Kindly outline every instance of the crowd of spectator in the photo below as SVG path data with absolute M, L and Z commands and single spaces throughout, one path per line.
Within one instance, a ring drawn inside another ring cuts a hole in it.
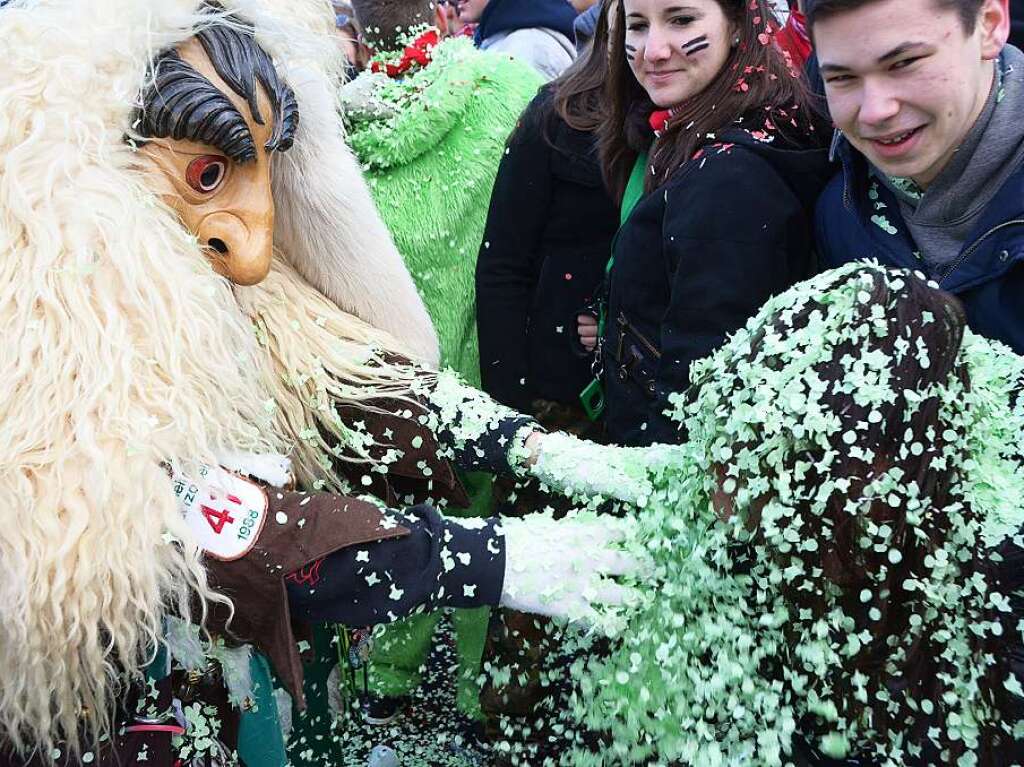
M 511 410 L 495 451 L 506 450 L 524 422 L 607 445 L 634 448 L 688 443 L 678 408 L 698 395 L 695 374 L 774 299 L 806 281 L 869 259 L 874 293 L 865 292 L 857 323 L 914 316 L 913 344 L 875 333 L 869 355 L 892 354 L 890 373 L 941 386 L 960 364 L 965 332 L 1010 355 L 1024 352 L 1024 0 L 441 0 L 333 0 L 337 43 L 346 64 L 336 103 L 347 144 L 438 336 L 441 365 Z M 970 764 L 1000 767 L 1023 763 L 1024 633 L 995 631 L 983 654 L 999 672 L 972 681 L 985 701 L 1013 720 L 1013 738 L 993 727 L 962 740 L 921 734 L 959 725 L 918 705 L 915 696 L 950 669 L 924 638 L 908 657 L 891 652 L 913 590 L 884 567 L 877 621 L 890 635 L 868 636 L 873 659 L 844 672 L 871 677 L 878 708 L 856 693 L 871 726 L 898 740 L 910 732 L 905 765 Z M 534 615 L 480 605 L 468 597 L 450 602 L 457 718 L 482 743 L 512 716 L 528 724 L 553 690 L 540 670 L 547 625 Z M 423 678 L 442 613 L 410 609 L 377 635 L 363 691 L 364 720 L 377 727 L 399 719 Z M 483 461 L 465 460 L 449 477 L 465 508 L 445 508 L 448 517 L 473 517 L 465 529 L 549 507 L 558 518 L 570 504 L 521 472 L 496 482 Z M 948 438 L 935 414 L 910 399 L 895 403 L 925 423 L 908 449 L 881 425 L 869 453 L 851 446 L 850 461 L 872 474 L 907 465 Z M 715 513 L 729 521 L 741 496 L 747 499 L 751 537 L 771 511 L 767 494 L 726 479 L 733 448 L 718 444 L 711 468 Z M 832 702 L 824 700 L 820 717 L 797 722 L 792 758 L 799 767 L 875 766 L 875 754 L 847 752 L 838 762 L 820 745 Z M 990 571 L 1012 596 L 1000 609 L 1020 621 L 1024 590 L 1008 565 L 1024 560 L 1019 533 L 990 564 L 963 558 L 963 582 Z M 811 568 L 835 594 L 873 585 L 839 540 Z M 851 346 L 819 366 L 836 419 L 865 405 L 842 387 L 848 361 L 864 351 Z M 778 366 L 785 364 L 785 331 L 761 327 L 727 373 L 739 381 L 756 348 Z M 861 497 L 839 516 L 868 518 L 868 527 L 909 527 L 910 509 Z M 920 482 L 948 499 L 956 494 L 928 453 Z M 503 686 L 479 673 L 496 656 L 513 659 L 515 671 Z M 749 476 L 787 470 L 812 485 L 819 467 L 806 460 L 796 468 L 759 465 Z M 822 299 L 802 316 L 804 330 L 830 311 Z M 951 527 L 936 526 L 928 544 L 941 551 Z M 883 552 L 897 569 L 905 553 L 896 546 Z M 930 327 L 939 312 L 946 335 Z M 251 95 L 252 123 L 262 124 Z
M 688 389 L 691 365 L 719 347 L 769 298 L 824 269 L 862 258 L 922 272 L 963 303 L 970 328 L 1024 353 L 1021 181 L 1024 177 L 1024 131 L 1016 118 L 1024 64 L 1015 45 L 1024 15 L 998 0 L 793 0 L 783 7 L 768 0 L 598 0 L 452 0 L 440 3 L 430 24 L 447 37 L 470 37 L 480 56 L 509 58 L 530 66 L 544 82 L 528 104 L 509 85 L 501 98 L 519 117 L 513 125 L 505 109 L 488 109 L 486 119 L 459 118 L 445 130 L 467 132 L 477 150 L 458 149 L 459 164 L 488 164 L 486 191 L 453 167 L 422 194 L 422 232 L 434 232 L 439 217 L 459 230 L 446 254 L 396 236 L 425 296 L 431 296 L 432 268 L 460 274 L 475 268 L 475 277 L 445 291 L 441 306 L 468 299 L 478 334 L 479 369 L 462 370 L 495 398 L 555 428 L 568 429 L 623 446 L 681 441 L 687 437 L 666 415 L 672 394 Z M 365 33 L 370 8 L 390 5 L 363 0 L 338 22 L 354 69 L 378 47 L 399 51 L 411 41 L 375 40 Z M 472 89 L 478 99 L 499 88 L 500 77 L 483 88 L 470 77 L 448 87 Z M 422 65 L 427 69 L 456 66 L 440 44 Z M 501 487 L 491 499 L 504 514 L 517 512 Z M 450 150 L 439 135 L 432 160 L 439 164 Z M 453 184 L 474 190 L 472 203 L 449 187 Z M 408 29 L 415 21 L 409 16 L 388 23 Z M 520 488 L 519 505 L 537 500 Z M 363 160 L 372 177 L 380 162 Z

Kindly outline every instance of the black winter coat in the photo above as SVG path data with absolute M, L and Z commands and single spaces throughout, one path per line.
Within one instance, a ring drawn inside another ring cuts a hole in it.
M 1011 29 L 1009 42 L 1019 48 L 1024 49 L 1024 0 L 1010 0 L 1009 5 L 1011 20 Z
M 620 231 L 615 244 L 603 342 L 607 432 L 616 444 L 639 445 L 682 440 L 678 425 L 664 416 L 668 394 L 687 389 L 691 364 L 715 350 L 771 297 L 813 273 L 813 216 L 815 199 L 828 179 L 830 168 L 826 149 L 795 146 L 776 135 L 772 143 L 761 142 L 739 127 L 723 131 L 664 185 L 641 199 Z
M 552 91 L 548 86 L 527 107 L 502 159 L 496 179 L 476 272 L 477 316 L 483 389 L 501 403 L 526 411 L 535 397 L 578 406 L 578 394 L 591 381 L 590 362 L 574 353 L 577 314 L 599 289 L 618 222 L 618 208 L 602 184 L 594 136 L 570 128 L 554 113 Z

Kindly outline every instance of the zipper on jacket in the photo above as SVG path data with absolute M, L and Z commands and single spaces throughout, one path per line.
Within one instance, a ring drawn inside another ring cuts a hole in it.
M 844 138 L 843 134 L 839 129 L 835 129 L 831 141 L 829 149 L 829 161 L 834 162 L 836 157 L 841 154 L 840 158 L 840 163 L 842 167 L 842 201 L 845 210 L 850 211 L 854 210 L 850 193 L 850 187 L 852 183 L 853 172 L 851 163 L 848 158 L 848 153 L 840 153 L 840 146 Z
M 661 353 L 654 346 L 636 327 L 631 324 L 621 311 L 617 319 L 620 330 L 618 349 L 620 361 L 624 342 L 626 330 L 637 339 L 647 350 L 652 356 L 656 360 L 660 359 Z
M 997 225 L 993 227 L 982 235 L 963 252 L 954 262 L 941 276 L 938 280 L 940 286 L 946 280 L 968 259 L 976 252 L 986 238 L 998 231 L 1005 228 L 1016 225 L 1024 225 L 1024 219 L 1013 219 Z

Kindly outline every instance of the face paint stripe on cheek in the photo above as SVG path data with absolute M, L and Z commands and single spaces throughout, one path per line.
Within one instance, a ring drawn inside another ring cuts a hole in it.
M 691 40 L 681 45 L 681 49 L 687 56 L 691 56 L 710 47 L 710 43 L 708 41 L 707 35 L 705 34 Z

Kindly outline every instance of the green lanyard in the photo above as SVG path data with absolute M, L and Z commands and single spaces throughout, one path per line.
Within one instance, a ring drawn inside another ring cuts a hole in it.
M 580 401 L 589 420 L 597 420 L 603 412 L 606 404 L 601 380 L 603 373 L 603 356 L 602 343 L 606 321 L 606 308 L 603 300 L 599 308 L 598 325 L 598 344 L 592 369 L 595 377 L 580 394 Z M 620 227 L 613 240 L 610 257 L 607 262 L 605 272 L 605 283 L 609 285 L 614 262 L 615 247 L 622 229 L 643 195 L 645 177 L 647 170 L 647 153 L 642 153 L 637 157 L 625 189 L 620 209 Z
M 642 197 L 644 192 L 644 184 L 648 156 L 646 152 L 638 155 L 627 184 L 620 209 L 620 227 L 625 224 L 635 207 Z

